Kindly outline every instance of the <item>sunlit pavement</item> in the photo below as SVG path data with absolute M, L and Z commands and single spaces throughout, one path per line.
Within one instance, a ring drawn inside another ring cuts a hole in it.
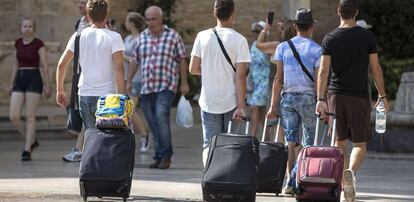
M 7 201 L 26 201 L 30 202 L 39 201 L 83 201 L 79 194 L 78 175 L 79 163 L 66 163 L 61 160 L 62 156 L 70 150 L 75 140 L 40 140 L 40 147 L 34 151 L 31 162 L 20 162 L 20 155 L 24 146 L 23 141 L 0 141 L 0 202 Z M 149 169 L 147 167 L 151 161 L 151 154 L 142 154 L 137 151 L 134 175 L 134 180 L 132 185 L 131 196 L 127 201 L 202 201 L 200 179 L 202 167 L 201 160 L 201 126 L 197 125 L 189 129 L 184 129 L 173 127 L 173 134 L 174 154 L 171 168 L 167 170 Z M 380 154 L 374 154 L 375 158 L 368 158 L 361 169 L 357 174 L 357 201 L 366 201 L 373 202 L 382 201 L 391 202 L 414 201 L 414 157 L 406 154 L 406 158 L 398 158 L 391 155 L 384 155 L 382 159 Z M 272 201 L 296 201 L 293 197 L 281 195 L 277 197 L 273 194 L 257 194 L 256 201 Z M 89 197 L 88 201 L 121 201 L 121 198 L 102 198 Z

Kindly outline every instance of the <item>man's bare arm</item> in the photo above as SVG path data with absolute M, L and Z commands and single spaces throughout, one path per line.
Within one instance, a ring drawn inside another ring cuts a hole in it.
M 189 70 L 190 74 L 195 75 L 201 75 L 201 58 L 196 56 L 192 56 L 190 61 Z
M 117 88 L 117 93 L 122 94 L 126 93 L 125 92 L 125 80 L 123 60 L 123 53 L 122 51 L 118 51 L 112 54 L 112 55 L 114 63 L 115 76 Z
M 187 78 L 188 70 L 189 69 L 188 64 L 186 58 L 182 58 L 180 62 L 180 79 L 181 83 L 180 84 L 180 88 L 181 94 L 185 96 L 186 95 L 189 93 L 189 86 Z
M 325 96 L 326 89 L 328 78 L 331 62 L 331 56 L 327 55 L 322 55 L 321 58 L 321 62 L 319 70 L 317 75 L 317 79 L 316 77 L 315 80 L 317 88 L 317 95 L 318 99 L 323 99 Z
M 384 86 L 384 82 L 382 69 L 379 62 L 378 55 L 379 54 L 375 53 L 369 55 L 369 64 L 371 74 L 375 85 L 378 92 L 378 99 L 376 105 L 375 103 L 375 107 L 380 103 L 378 102 L 383 101 L 385 110 L 385 112 L 388 112 L 390 108 L 386 98 L 386 94 Z

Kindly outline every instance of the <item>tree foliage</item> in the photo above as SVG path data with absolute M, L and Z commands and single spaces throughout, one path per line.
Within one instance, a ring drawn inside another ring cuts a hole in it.
M 386 92 L 391 99 L 395 98 L 400 80 L 401 74 L 408 71 L 414 71 L 414 10 L 414 0 L 361 0 L 360 5 L 360 14 L 358 17 L 367 21 L 367 23 L 372 25 L 371 31 L 375 34 L 377 42 L 380 59 L 384 75 Z

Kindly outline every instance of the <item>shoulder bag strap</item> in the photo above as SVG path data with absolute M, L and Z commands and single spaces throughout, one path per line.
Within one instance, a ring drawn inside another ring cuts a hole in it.
M 292 51 L 294 56 L 299 63 L 301 67 L 301 68 L 303 71 L 312 82 L 315 83 L 314 79 L 310 73 L 304 65 L 301 60 L 299 54 L 296 49 L 294 45 L 291 40 L 289 40 L 287 41 Z
M 235 73 L 236 71 L 236 70 L 228 54 L 227 53 L 225 48 L 220 38 L 219 37 L 215 28 L 212 28 L 214 33 L 216 36 L 221 49 L 225 57 L 228 62 L 232 67 L 234 71 Z
M 70 100 L 70 106 L 76 109 L 78 109 L 78 98 L 77 94 L 79 78 L 80 77 L 81 69 L 79 62 L 79 51 L 80 41 L 81 31 L 80 31 L 76 33 L 75 42 L 74 52 L 73 67 L 72 86 L 72 88 Z

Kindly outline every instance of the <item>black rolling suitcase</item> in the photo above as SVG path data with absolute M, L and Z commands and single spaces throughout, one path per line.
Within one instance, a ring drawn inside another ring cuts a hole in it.
M 202 183 L 203 201 L 244 201 L 248 202 L 255 201 L 256 193 L 257 176 L 259 157 L 259 144 L 257 138 L 249 135 L 230 134 L 232 122 L 229 122 L 228 133 L 217 134 L 210 139 L 209 150 L 206 165 L 202 174 Z M 246 128 L 245 133 L 248 134 L 249 126 L 249 121 L 246 117 Z
M 131 130 L 119 129 L 104 130 L 98 129 L 88 129 L 85 133 L 85 142 L 80 165 L 80 193 L 85 202 L 88 196 L 105 197 L 105 196 L 116 197 L 122 197 L 125 202 L 129 196 L 131 187 L 132 177 L 134 167 L 135 149 L 135 137 Z
M 265 141 L 267 132 L 274 124 L 270 124 L 266 118 L 263 131 L 262 140 L 259 146 L 259 153 L 260 159 L 259 166 L 258 181 L 257 192 L 266 193 L 275 193 L 278 197 L 278 194 L 282 192 L 283 183 L 286 171 L 288 156 L 287 148 L 281 143 L 277 142 L 278 138 L 278 134 L 280 125 L 280 117 L 278 118 L 276 134 L 274 141 Z

